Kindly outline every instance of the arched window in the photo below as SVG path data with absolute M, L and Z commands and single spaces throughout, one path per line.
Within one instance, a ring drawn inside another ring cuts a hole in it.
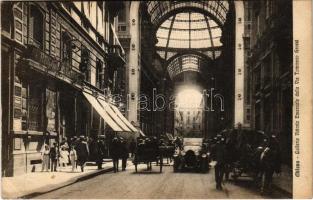
M 29 39 L 31 43 L 39 48 L 43 48 L 44 38 L 44 16 L 42 12 L 36 6 L 32 5 L 30 7 L 29 27 Z

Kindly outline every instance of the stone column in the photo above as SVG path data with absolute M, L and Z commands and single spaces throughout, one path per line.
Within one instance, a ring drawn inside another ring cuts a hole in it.
M 235 24 L 235 78 L 235 96 L 234 101 L 235 99 L 234 106 L 234 125 L 237 127 L 238 123 L 243 124 L 244 122 L 244 72 L 245 74 L 244 67 L 244 48 L 243 44 L 244 24 L 244 6 L 242 1 L 236 1 L 234 2 L 235 6 L 235 17 L 236 15 Z
M 127 99 L 128 103 L 127 114 L 128 120 L 138 125 L 138 98 L 140 91 L 140 31 L 139 10 L 140 2 L 134 1 L 136 2 L 131 2 L 130 11 L 129 21 L 130 27 L 129 26 L 131 36 L 129 52 L 129 64 L 128 62 L 129 69 L 127 73 L 129 78 L 128 81 L 128 90 Z

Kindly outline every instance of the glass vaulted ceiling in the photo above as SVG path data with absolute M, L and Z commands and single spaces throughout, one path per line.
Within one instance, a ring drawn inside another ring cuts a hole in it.
M 201 61 L 200 57 L 196 56 L 195 52 L 205 55 L 213 60 L 220 56 L 221 52 L 222 42 L 221 44 L 222 26 L 224 25 L 229 8 L 228 1 L 223 0 L 207 1 L 150 1 L 146 2 L 147 10 L 151 17 L 151 21 L 157 29 L 156 36 L 158 41 L 156 45 L 156 49 L 161 58 L 167 61 L 171 60 L 168 66 L 168 71 L 171 78 L 184 71 L 195 71 L 200 72 Z M 176 58 L 177 54 L 182 54 Z
M 177 75 L 185 71 L 191 71 L 200 72 L 200 69 L 204 62 L 203 58 L 197 55 L 189 54 L 184 54 L 184 55 L 177 57 L 170 62 L 168 66 L 168 70 L 170 78 L 172 79 Z
M 158 29 L 157 34 L 158 43 L 156 44 L 157 50 L 160 56 L 166 60 L 176 53 L 175 52 L 185 49 L 194 49 L 202 51 L 214 59 L 220 55 L 220 48 L 222 44 L 220 40 L 222 32 L 220 26 L 213 20 L 209 17 L 201 13 L 193 12 L 182 12 L 174 15 L 170 17 L 161 24 Z

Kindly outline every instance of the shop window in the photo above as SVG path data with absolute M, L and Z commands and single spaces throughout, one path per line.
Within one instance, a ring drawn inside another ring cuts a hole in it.
M 47 126 L 47 131 L 52 132 L 56 132 L 56 92 L 49 89 L 46 89 L 46 108 Z
M 37 47 L 42 49 L 43 48 L 44 36 L 44 16 L 42 12 L 36 6 L 32 5 L 33 6 L 30 6 L 29 26 L 29 39 L 31 43 Z
M 42 115 L 42 91 L 39 85 L 30 84 L 29 89 L 29 99 L 28 97 L 29 103 L 28 101 L 29 109 L 29 125 L 28 129 L 34 131 L 41 131 L 42 129 L 41 125 Z

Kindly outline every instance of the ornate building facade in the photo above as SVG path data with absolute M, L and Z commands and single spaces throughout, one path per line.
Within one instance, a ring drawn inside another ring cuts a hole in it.
M 93 137 L 109 132 L 114 122 L 108 121 L 108 116 L 99 115 L 99 107 L 94 107 L 94 97 L 103 98 L 106 102 L 114 104 L 113 96 L 122 92 L 125 87 L 124 76 L 125 71 L 123 67 L 125 63 L 124 52 L 115 33 L 116 18 L 121 5 L 111 2 L 68 2 L 64 3 L 54 2 L 1 2 L 1 28 L 2 32 L 1 49 L 2 94 L 1 99 L 3 111 L 2 118 L 2 176 L 12 176 L 36 170 L 37 165 L 41 163 L 40 151 L 44 143 L 50 144 L 60 141 L 64 138 L 82 135 Z M 123 110 L 125 105 L 122 101 L 115 105 Z M 92 98 L 84 98 L 85 95 Z M 113 118 L 117 116 L 109 116 Z
M 245 67 L 247 72 L 245 90 L 247 95 L 245 100 L 246 108 L 246 122 L 254 129 L 261 130 L 268 134 L 275 134 L 279 139 L 282 151 L 283 161 L 291 166 L 292 156 L 292 101 L 292 46 L 292 1 L 281 1 L 283 0 L 273 1 L 268 0 L 266 1 L 251 1 L 245 2 L 246 15 L 245 18 L 245 40 L 244 47 L 246 52 Z

